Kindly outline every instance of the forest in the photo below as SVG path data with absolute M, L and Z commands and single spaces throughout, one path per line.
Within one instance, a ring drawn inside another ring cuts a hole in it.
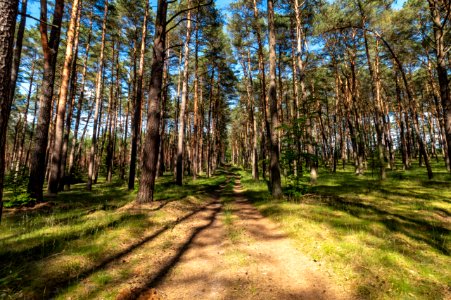
M 451 1 L 441 0 L 0 0 L 0 299 L 451 299 Z

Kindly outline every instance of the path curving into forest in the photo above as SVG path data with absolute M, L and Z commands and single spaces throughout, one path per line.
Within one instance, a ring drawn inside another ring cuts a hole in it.
M 229 186 L 221 191 L 220 201 L 214 201 L 204 210 L 195 230 L 178 254 L 164 270 L 147 285 L 147 290 L 139 294 L 139 299 L 346 299 L 350 298 L 344 289 L 334 284 L 332 276 L 320 266 L 297 250 L 292 241 L 270 220 L 262 216 L 243 195 L 238 175 L 230 174 L 233 181 Z

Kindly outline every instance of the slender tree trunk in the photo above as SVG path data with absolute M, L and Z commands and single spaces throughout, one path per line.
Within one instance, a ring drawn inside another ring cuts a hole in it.
M 0 223 L 1 221 L 3 206 L 3 191 L 5 167 L 5 154 L 7 130 L 7 126 L 11 109 L 12 102 L 11 93 L 11 70 L 13 58 L 13 51 L 14 35 L 18 4 L 18 0 L 12 0 L 8 1 L 1 1 L 0 4 Z
M 185 115 L 186 107 L 188 99 L 188 86 L 189 56 L 190 50 L 189 46 L 191 35 L 191 13 L 192 12 L 188 11 L 187 18 L 187 28 L 185 44 L 184 49 L 184 65 L 182 87 L 182 95 L 180 111 L 179 120 L 178 136 L 177 151 L 176 176 L 176 185 L 183 185 L 183 174 L 184 168 L 183 164 L 184 144 L 185 120 L 186 116 Z M 188 0 L 188 7 L 190 2 Z
M 378 42 L 376 41 L 375 55 L 375 59 L 374 68 L 370 56 L 367 35 L 364 30 L 363 36 L 364 34 L 365 52 L 366 54 L 369 72 L 372 79 L 372 91 L 373 99 L 375 106 L 375 115 L 374 119 L 375 123 L 377 139 L 377 153 L 379 161 L 380 179 L 385 181 L 386 177 L 385 163 L 384 156 L 385 147 L 383 143 L 383 131 L 381 123 L 381 116 L 382 112 L 381 105 L 380 86 L 379 71 Z
M 412 116 L 415 133 L 417 140 L 418 140 L 419 150 L 423 156 L 426 167 L 427 168 L 428 178 L 431 179 L 433 178 L 433 174 L 432 169 L 430 165 L 429 158 L 426 149 L 425 143 L 421 135 L 417 117 L 417 114 L 415 106 L 415 100 L 411 89 L 407 80 L 407 77 L 403 68 L 403 65 L 390 46 L 385 40 L 382 40 L 387 48 L 391 54 L 401 74 L 402 81 L 403 81 L 407 96 L 409 104 L 409 110 Z
M 165 161 L 166 157 L 165 152 L 165 143 L 166 119 L 165 112 L 168 99 L 168 88 L 169 78 L 168 74 L 169 62 L 166 58 L 164 65 L 163 76 L 163 86 L 162 99 L 161 108 L 162 114 L 160 122 L 160 132 L 161 140 L 159 150 L 159 155 L 157 171 L 157 176 L 163 176 L 166 169 L 166 165 Z M 170 53 L 169 42 L 169 36 L 166 41 L 166 57 L 170 57 Z
M 78 84 L 77 68 L 78 52 L 79 42 L 80 24 L 80 20 L 82 8 L 82 1 L 80 0 L 79 4 L 79 8 L 77 14 L 77 25 L 75 30 L 74 45 L 74 53 L 71 64 L 71 77 L 70 84 L 69 103 L 68 112 L 66 116 L 65 129 L 63 140 L 62 155 L 60 167 L 60 177 L 58 190 L 63 192 L 66 182 L 70 182 L 70 176 L 67 176 L 66 168 L 68 155 L 69 142 L 69 138 L 71 130 L 72 120 L 74 111 L 75 99 L 76 92 Z
M 31 67 L 31 72 L 29 85 L 28 89 L 26 106 L 24 114 L 24 123 L 22 129 L 20 145 L 17 163 L 16 166 L 16 172 L 19 172 L 20 169 L 23 164 L 23 156 L 25 149 L 25 143 L 27 128 L 27 117 L 31 100 L 31 96 L 34 82 L 35 66 L 35 61 L 33 60 Z M 36 53 L 34 53 L 34 58 L 36 57 Z
M 198 109 L 199 103 L 198 105 L 199 99 L 198 101 L 199 95 L 199 64 L 198 60 L 199 42 L 199 11 L 198 11 L 196 20 L 195 33 L 195 50 L 194 56 L 195 54 L 194 60 L 195 58 L 194 65 L 195 63 L 194 71 L 195 75 L 194 88 L 194 95 L 193 112 L 194 116 L 193 133 L 193 141 L 192 145 L 193 157 L 193 179 L 196 180 L 199 171 L 198 167 L 199 147 L 198 149 L 199 142 L 198 138 L 199 118 L 198 113 L 199 115 Z
M 97 139 L 97 129 L 98 125 L 99 109 L 101 105 L 102 87 L 103 80 L 102 79 L 104 60 L 105 37 L 106 33 L 106 26 L 108 11 L 108 0 L 105 0 L 104 5 L 104 12 L 102 28 L 101 47 L 100 52 L 99 63 L 96 80 L 96 88 L 95 103 L 94 120 L 91 147 L 90 149 L 89 160 L 87 189 L 91 191 L 92 187 L 95 164 L 95 154 Z
M 110 92 L 108 108 L 108 120 L 106 133 L 108 138 L 107 148 L 106 163 L 106 181 L 111 183 L 112 179 L 113 171 L 114 148 L 113 144 L 114 140 L 113 133 L 113 129 L 116 109 L 115 106 L 115 87 L 116 87 L 115 83 L 114 76 L 112 75 L 110 86 Z M 116 57 L 116 53 L 115 40 L 113 40 L 112 51 L 112 58 L 111 71 L 110 69 L 111 75 L 115 73 L 115 64 L 114 64 Z M 116 81 L 120 79 L 116 78 Z
M 253 22 L 254 30 L 257 37 L 257 41 L 258 47 L 257 51 L 258 55 L 259 77 L 261 85 L 261 89 L 260 100 L 262 115 L 262 136 L 261 140 L 262 158 L 262 173 L 264 180 L 266 177 L 266 157 L 267 143 L 266 138 L 269 142 L 270 138 L 270 124 L 268 118 L 269 114 L 269 110 L 267 101 L 266 88 L 266 74 L 265 69 L 263 49 L 262 32 L 260 24 L 258 7 L 257 0 L 253 0 L 253 8 L 254 18 L 255 22 Z M 263 127 L 265 132 L 263 134 Z
M 212 113 L 213 93 L 214 79 L 215 69 L 213 69 L 212 72 L 210 87 L 209 104 L 208 114 L 207 129 L 207 147 L 206 151 L 207 165 L 207 177 L 210 177 L 212 168 L 211 165 L 211 160 L 212 134 Z
M 16 39 L 15 46 L 13 54 L 13 61 L 11 75 L 11 88 L 10 97 L 11 101 L 14 101 L 16 87 L 20 64 L 22 49 L 24 33 L 25 32 L 26 20 L 27 4 L 28 0 L 22 0 L 21 5 L 21 16 Z
M 158 0 L 158 5 L 155 23 L 155 31 L 151 71 L 147 123 L 147 129 L 142 152 L 142 171 L 140 181 L 140 185 L 137 198 L 137 202 L 142 203 L 153 201 L 154 188 L 157 169 L 158 154 L 160 139 L 160 135 L 159 130 L 160 126 L 160 107 L 164 65 L 165 57 L 166 33 L 166 25 L 167 8 L 168 4 L 166 0 Z
M 437 60 L 437 64 L 436 68 L 439 82 L 441 102 L 442 103 L 445 128 L 446 142 L 447 140 L 448 159 L 451 159 L 451 96 L 446 59 L 445 39 L 446 35 L 445 28 L 447 28 L 445 22 L 449 22 L 448 17 L 444 17 L 443 25 L 440 15 L 440 5 L 439 0 L 428 0 L 433 26 L 435 46 L 434 48 Z M 447 1 L 443 1 L 443 5 L 446 5 Z M 449 39 L 448 41 L 448 47 L 449 45 Z M 449 11 L 447 15 L 449 16 Z
M 55 129 L 55 140 L 52 152 L 50 171 L 50 178 L 48 184 L 48 192 L 52 194 L 57 194 L 60 177 L 60 168 L 63 150 L 64 124 L 69 86 L 71 69 L 71 65 L 73 58 L 75 38 L 78 20 L 79 0 L 73 0 L 71 15 L 67 35 L 67 43 L 61 81 L 61 85 L 59 93 L 59 99 L 57 109 L 57 117 Z
M 141 113 L 143 94 L 143 84 L 144 64 L 144 60 L 146 49 L 147 27 L 148 14 L 149 8 L 149 4 L 147 0 L 146 0 L 145 13 L 143 22 L 142 31 L 140 53 L 139 68 L 137 76 L 136 89 L 136 96 L 135 100 L 133 121 L 132 128 L 132 137 L 131 148 L 130 165 L 129 176 L 128 189 L 133 190 L 134 188 L 136 172 L 136 164 L 138 148 L 138 142 L 140 138 L 141 134 L 141 119 L 142 111 Z
M 39 116 L 34 139 L 34 147 L 31 153 L 30 177 L 28 187 L 29 196 L 39 201 L 43 201 L 43 195 L 42 191 L 45 178 L 46 166 L 46 156 L 48 145 L 49 128 L 51 120 L 51 114 L 55 76 L 55 72 L 61 28 L 64 6 L 64 0 L 57 0 L 55 4 L 52 27 L 49 39 L 48 37 L 47 26 L 47 0 L 41 0 L 41 20 L 39 28 L 41 36 L 41 41 L 44 54 L 44 70 L 43 79 L 41 85 L 41 92 Z
M 279 151 L 278 130 L 279 124 L 277 106 L 276 83 L 276 42 L 274 18 L 274 4 L 273 0 L 267 0 L 268 20 L 269 42 L 269 58 L 270 68 L 269 72 L 270 76 L 269 91 L 270 117 L 271 119 L 270 136 L 271 136 L 270 143 L 270 159 L 271 181 L 271 193 L 273 197 L 277 199 L 282 197 L 282 191 L 280 171 L 279 160 Z
M 79 96 L 77 104 L 77 113 L 75 118 L 75 122 L 74 131 L 71 143 L 71 150 L 69 155 L 68 172 L 69 177 L 66 183 L 67 189 L 70 189 L 70 184 L 75 171 L 75 160 L 76 150 L 78 147 L 78 134 L 80 123 L 81 115 L 85 93 L 84 88 L 85 90 L 85 85 L 87 68 L 90 48 L 90 44 L 92 36 L 92 27 L 93 23 L 92 16 L 92 12 L 91 10 L 90 19 L 90 24 L 87 41 L 86 40 L 85 57 L 81 74 L 82 77 L 80 86 L 81 90 L 80 96 Z

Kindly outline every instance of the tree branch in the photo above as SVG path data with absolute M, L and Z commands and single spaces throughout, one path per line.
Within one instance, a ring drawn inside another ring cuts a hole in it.
M 18 15 L 21 15 L 26 17 L 37 21 L 41 23 L 43 23 L 49 26 L 52 26 L 58 28 L 58 26 L 51 24 L 38 18 L 37 18 L 25 13 L 18 12 Z
M 198 22 L 195 20 L 186 18 L 182 18 L 184 19 L 179 20 L 176 24 L 167 30 L 166 29 L 166 33 L 170 32 L 172 30 L 180 24 L 181 22 L 190 20 L 190 21 L 194 22 Z
M 163 51 L 166 51 L 170 49 L 183 46 L 185 44 L 177 44 L 170 46 Z
M 178 16 L 188 11 L 195 9 L 197 9 L 204 6 L 208 6 L 212 4 L 213 2 L 213 0 L 210 0 L 209 2 L 202 4 L 197 5 L 197 6 L 185 9 L 182 10 L 176 13 L 167 21 L 166 20 L 166 24 L 168 24 Z

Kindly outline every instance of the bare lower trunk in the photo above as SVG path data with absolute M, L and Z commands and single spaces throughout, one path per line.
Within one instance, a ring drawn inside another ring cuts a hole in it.
M 182 88 L 182 95 L 180 111 L 179 120 L 178 136 L 177 151 L 176 176 L 176 183 L 181 186 L 183 182 L 183 173 L 184 169 L 183 166 L 184 142 L 185 120 L 185 115 L 186 107 L 188 99 L 188 83 L 189 53 L 190 51 L 189 46 L 191 34 L 191 22 L 190 18 L 191 14 L 188 10 L 188 15 L 186 38 L 185 42 L 184 55 L 184 66 Z M 188 3 L 189 6 L 189 0 Z
M 103 82 L 102 78 L 104 59 L 105 38 L 106 32 L 106 25 L 108 10 L 108 0 L 105 0 L 104 9 L 103 23 L 102 28 L 102 36 L 99 63 L 96 80 L 95 110 L 94 113 L 94 121 L 92 135 L 92 139 L 90 151 L 89 156 L 88 179 L 87 184 L 87 189 L 90 190 L 92 189 L 93 180 L 95 164 L 95 156 L 97 137 L 98 118 L 99 114 L 99 109 L 101 104 L 102 82 Z
M 44 182 L 46 169 L 46 156 L 48 145 L 48 136 L 51 119 L 51 114 L 53 95 L 53 91 L 55 79 L 55 70 L 58 51 L 58 47 L 60 38 L 60 30 L 64 8 L 64 0 L 57 0 L 53 16 L 53 25 L 51 31 L 50 38 L 48 38 L 47 29 L 47 1 L 41 0 L 41 18 L 40 27 L 41 39 L 44 55 L 44 68 L 43 79 L 41 85 L 41 90 L 40 105 L 38 121 L 34 138 L 33 149 L 31 153 L 30 170 L 30 178 L 28 186 L 28 192 L 30 197 L 42 202 L 43 196 L 42 190 Z
M 131 146 L 130 167 L 128 187 L 129 191 L 134 189 L 136 169 L 136 164 L 138 149 L 138 144 L 141 133 L 141 111 L 143 96 L 143 84 L 144 64 L 144 60 L 146 49 L 147 26 L 148 12 L 149 8 L 148 7 L 149 3 L 146 1 L 145 13 L 143 22 L 142 31 L 140 50 L 139 70 L 138 70 L 136 86 L 136 96 L 134 108 L 133 122 L 132 127 L 132 141 Z
M 167 6 L 168 4 L 166 0 L 159 0 L 155 24 L 154 50 L 152 60 L 148 108 L 147 129 L 142 152 L 142 169 L 139 189 L 137 197 L 137 202 L 143 203 L 153 201 L 154 187 L 157 170 L 158 152 L 160 140 L 160 135 L 159 130 L 160 126 L 160 107 L 164 65 L 165 57 L 166 33 L 166 26 Z
M 67 33 L 67 42 L 64 63 L 62 73 L 61 84 L 57 109 L 57 119 L 55 127 L 55 138 L 53 150 L 52 152 L 50 178 L 48 184 L 48 192 L 54 194 L 58 193 L 58 187 L 61 173 L 60 168 L 63 150 L 64 126 L 67 98 L 68 94 L 71 69 L 71 65 L 73 58 L 73 51 L 75 39 L 75 32 L 77 27 L 77 23 L 79 6 L 79 0 L 74 0 L 72 8 L 69 26 Z
M 267 0 L 268 14 L 269 45 L 270 80 L 269 87 L 270 120 L 271 118 L 270 135 L 271 137 L 270 142 L 270 159 L 271 181 L 271 193 L 273 197 L 277 199 L 282 197 L 281 176 L 280 177 L 279 155 L 278 132 L 279 123 L 277 106 L 276 83 L 276 53 L 275 49 L 276 43 L 274 19 L 274 5 L 273 0 Z
M 18 0 L 12 0 L 10 1 L 4 1 L 0 2 L 0 83 L 0 222 L 1 222 L 3 203 L 3 184 L 5 168 L 5 156 L 6 140 L 7 126 L 11 108 L 12 101 L 11 94 L 11 71 L 13 51 L 14 34 L 17 12 Z

